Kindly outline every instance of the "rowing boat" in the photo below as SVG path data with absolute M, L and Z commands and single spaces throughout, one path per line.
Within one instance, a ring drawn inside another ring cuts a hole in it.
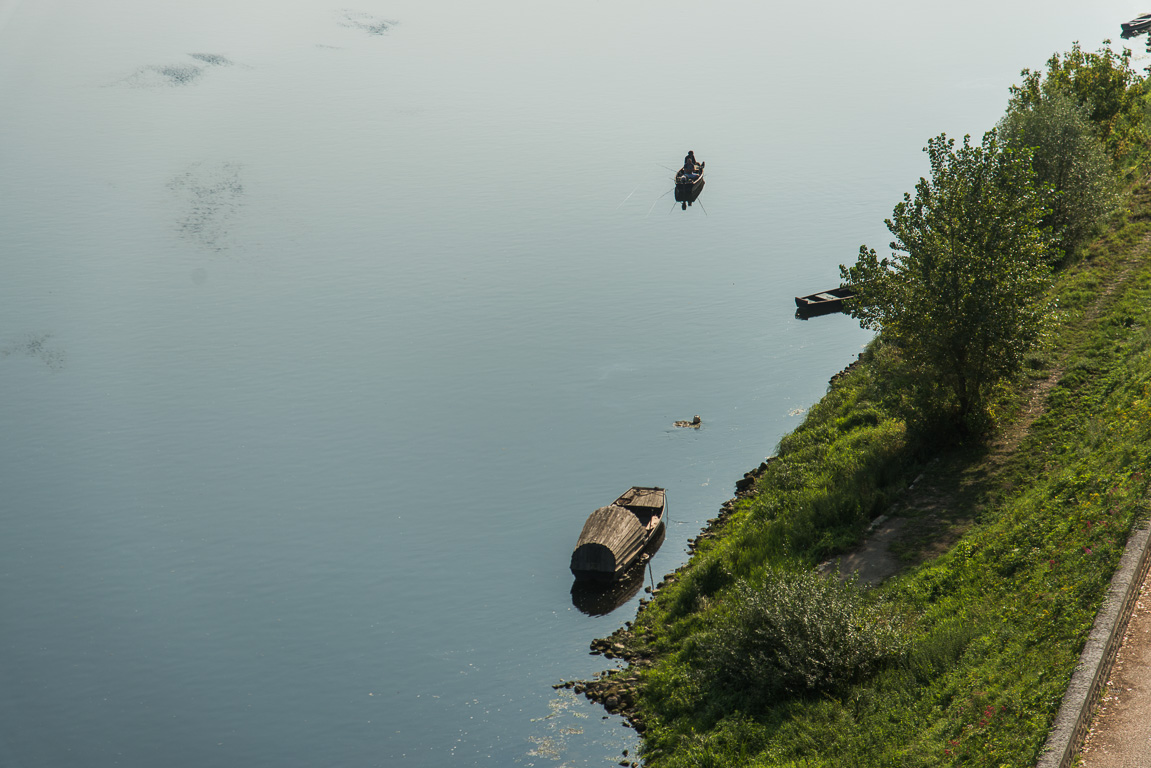
M 844 300 L 852 298 L 856 292 L 855 286 L 841 286 L 841 287 L 801 297 L 795 297 L 795 301 L 798 311 L 801 315 L 812 315 L 843 311 L 844 307 Z
M 689 172 L 684 168 L 680 168 L 675 175 L 675 181 L 677 200 L 679 200 L 681 194 L 684 195 L 682 199 L 686 200 L 692 193 L 698 189 L 702 189 L 705 163 L 700 163 L 693 172 Z
M 663 529 L 666 506 L 666 490 L 658 487 L 632 487 L 610 505 L 596 509 L 586 520 L 571 558 L 570 569 L 578 580 L 616 580 L 635 562 Z
M 1121 24 L 1121 37 L 1128 39 L 1151 30 L 1151 14 L 1143 14 L 1130 21 Z

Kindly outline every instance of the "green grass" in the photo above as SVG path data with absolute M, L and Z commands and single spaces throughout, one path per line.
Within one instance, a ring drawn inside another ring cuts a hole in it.
M 761 584 L 779 569 L 802 571 L 858 542 L 873 518 L 888 509 L 932 457 L 922 434 L 909 433 L 898 358 L 881 344 L 872 345 L 859 369 L 840 379 L 795 432 L 784 438 L 751 499 L 740 502 L 718 537 L 704 540 L 693 558 L 640 614 L 626 643 L 653 662 L 640 668 L 638 718 L 644 730 L 644 763 L 655 768 L 718 766 L 1027 766 L 1033 765 L 1133 525 L 1148 514 L 1151 460 L 1151 262 L 1135 259 L 1151 221 L 1146 189 L 1132 197 L 1133 214 L 1113 225 L 1079 264 L 1060 275 L 1053 297 L 1060 307 L 1045 345 L 1030 357 L 1026 377 L 1001 392 L 992 414 L 1007 426 L 1022 408 L 1025 384 L 1062 365 L 1065 374 L 1047 396 L 1047 410 L 998 473 L 978 473 L 984 451 L 979 445 L 951 446 L 944 457 L 950 472 L 974 478 L 949 512 L 968 521 L 965 531 L 948 552 L 914 566 L 859 598 L 899 622 L 902 651 L 868 674 L 805 691 L 770 689 L 749 696 L 716 670 L 716 636 L 742 609 L 748 584 Z M 1100 301 L 1100 290 L 1126 274 L 1112 295 Z

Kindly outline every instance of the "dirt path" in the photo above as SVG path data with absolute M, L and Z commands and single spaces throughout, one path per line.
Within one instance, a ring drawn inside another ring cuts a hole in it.
M 981 491 L 1003 471 L 1038 418 L 1045 412 L 1048 394 L 1066 372 L 1066 362 L 1060 361 L 1053 366 L 1046 377 L 1032 384 L 1017 418 L 1001 430 L 978 458 L 968 454 L 945 455 L 933 461 L 889 510 L 874 521 L 865 541 L 857 550 L 823 563 L 819 569 L 825 573 L 837 572 L 844 578 L 857 574 L 861 582 L 874 585 L 879 584 L 909 564 L 925 561 L 948 551 L 966 530 L 981 508 Z M 1090 323 L 1099 317 L 1106 302 L 1127 279 L 1136 262 L 1146 258 L 1151 242 L 1150 234 L 1131 250 L 1126 262 L 1098 293 L 1081 322 Z M 1151 767 L 1149 761 L 1142 764 L 1143 768 Z
M 1119 651 L 1104 690 L 1103 699 L 1081 751 L 1082 768 L 1146 768 L 1151 765 L 1151 573 L 1143 583 Z

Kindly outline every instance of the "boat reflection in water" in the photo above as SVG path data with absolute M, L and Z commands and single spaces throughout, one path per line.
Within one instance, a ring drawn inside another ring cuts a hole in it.
M 628 603 L 640 590 L 644 584 L 649 560 L 658 550 L 665 538 L 665 529 L 662 525 L 649 541 L 640 557 L 624 573 L 618 580 L 608 582 L 581 580 L 574 581 L 571 591 L 572 604 L 583 613 L 590 616 L 603 616 Z
M 697 200 L 701 193 L 705 185 L 705 181 L 701 178 L 693 184 L 676 183 L 675 188 L 675 200 L 681 203 L 681 207 L 684 211 Z

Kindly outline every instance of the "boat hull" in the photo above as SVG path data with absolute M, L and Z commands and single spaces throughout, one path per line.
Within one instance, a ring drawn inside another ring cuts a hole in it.
M 585 578 L 577 578 L 572 582 L 571 595 L 573 606 L 586 615 L 596 616 L 607 615 L 628 602 L 637 594 L 644 585 L 646 572 L 645 566 L 659 549 L 665 537 L 666 526 L 661 525 L 649 541 L 640 557 L 616 579 L 601 578 L 591 573 Z
M 570 570 L 577 581 L 586 582 L 613 583 L 620 580 L 630 571 L 632 566 L 643 559 L 645 554 L 655 550 L 659 546 L 654 543 L 663 540 L 664 524 L 661 522 L 656 530 L 649 536 L 645 540 L 633 557 L 622 562 L 616 562 L 605 557 L 599 561 L 604 563 L 606 567 L 598 568 L 586 568 L 573 565 Z M 596 556 L 590 552 L 581 553 L 581 557 Z M 596 548 L 604 545 L 591 545 Z
M 616 581 L 648 550 L 651 544 L 659 539 L 664 527 L 664 513 L 666 509 L 665 489 L 652 487 L 633 487 L 609 506 L 597 509 L 588 517 L 571 557 L 570 570 L 578 581 Z
M 697 168 L 699 173 L 693 178 L 688 178 L 682 168 L 676 172 L 674 179 L 675 187 L 675 201 L 690 204 L 696 200 L 704 187 L 704 170 L 706 163 L 700 163 Z
M 1126 39 L 1142 34 L 1151 30 L 1151 15 L 1146 14 L 1121 25 L 1121 36 Z
M 855 294 L 855 288 L 851 286 L 843 286 L 828 291 L 801 297 L 795 297 L 797 312 L 800 316 L 810 316 L 844 311 L 844 300 L 852 298 Z
M 702 191 L 705 183 L 702 177 L 694 182 L 676 182 L 674 194 L 676 202 L 685 202 L 689 204 L 694 203 Z

